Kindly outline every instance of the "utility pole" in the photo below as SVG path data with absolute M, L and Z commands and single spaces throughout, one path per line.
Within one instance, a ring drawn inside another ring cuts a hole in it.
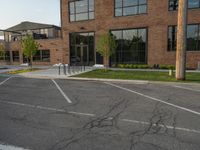
M 185 80 L 186 68 L 186 45 L 187 27 L 187 16 L 188 0 L 179 0 L 178 9 L 178 22 L 177 31 L 178 29 L 177 36 L 177 44 L 176 61 L 176 79 L 179 80 Z

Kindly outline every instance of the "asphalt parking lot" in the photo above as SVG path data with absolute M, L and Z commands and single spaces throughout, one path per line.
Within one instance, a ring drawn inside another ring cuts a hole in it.
M 12 77 L 0 77 L 0 150 L 1 144 L 6 145 L 6 144 L 31 150 L 200 150 L 200 85 L 185 84 L 139 83 L 118 83 L 104 82 L 88 81 L 66 80 L 36 79 Z

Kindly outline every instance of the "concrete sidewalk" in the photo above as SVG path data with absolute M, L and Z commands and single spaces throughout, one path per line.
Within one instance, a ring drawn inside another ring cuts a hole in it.
M 41 70 L 31 72 L 23 73 L 16 75 L 12 75 L 10 76 L 21 77 L 31 78 L 46 79 L 64 79 L 75 80 L 92 81 L 111 82 L 116 82 L 127 83 L 134 84 L 132 83 L 141 84 L 155 83 L 159 83 L 164 84 L 162 83 L 169 84 L 193 84 L 199 85 L 199 83 L 188 83 L 170 82 L 156 81 L 138 80 L 132 80 L 116 79 L 112 79 L 94 78 L 86 78 L 74 77 L 72 76 L 91 71 L 98 68 L 88 67 L 86 67 L 85 70 L 81 70 L 79 66 L 70 72 L 66 72 L 66 75 L 64 74 L 63 69 L 62 67 L 60 71 L 60 76 L 59 73 L 58 67 L 46 66 L 33 66 L 33 68 L 40 68 Z M 125 69 L 113 68 L 109 68 L 112 70 L 132 71 L 154 71 L 167 72 L 168 70 L 149 69 Z M 18 67 L 14 66 L 10 69 L 25 69 L 25 67 Z M 200 71 L 198 70 L 189 70 L 186 72 L 196 72 L 200 73 Z M 11 75 L 7 75 L 1 74 L 1 76 L 9 76 Z M 8 68 L 7 70 L 3 70 L 5 71 L 9 71 Z
M 62 78 L 60 79 L 69 78 L 71 76 L 76 75 L 82 73 L 89 72 L 87 71 L 91 71 L 94 69 L 91 67 L 83 67 L 85 68 L 78 66 L 76 67 L 70 67 L 70 69 L 66 68 L 66 70 L 65 72 L 62 66 L 60 70 L 60 72 L 58 67 L 52 67 L 48 69 L 46 69 L 30 72 L 18 74 L 21 76 L 27 77 L 40 78 Z
M 21 70 L 19 69 L 24 69 L 24 67 L 16 66 L 10 66 L 4 65 L 6 66 L 0 66 L 0 74 L 12 71 Z

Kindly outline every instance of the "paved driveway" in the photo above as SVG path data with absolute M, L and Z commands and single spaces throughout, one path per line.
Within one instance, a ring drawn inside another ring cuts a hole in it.
M 158 150 L 200 150 L 200 85 L 191 85 L 185 84 L 181 85 L 171 84 L 134 84 L 86 81 L 64 80 L 36 79 L 0 77 L 0 150 L 2 145 L 6 145 L 20 147 L 32 150 Z

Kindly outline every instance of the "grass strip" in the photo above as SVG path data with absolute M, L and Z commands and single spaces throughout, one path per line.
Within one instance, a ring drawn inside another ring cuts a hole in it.
M 98 70 L 94 70 L 90 72 L 83 73 L 83 74 L 76 75 L 73 77 L 90 78 L 96 78 L 109 79 L 113 79 L 130 80 L 140 80 L 157 81 L 175 82 L 177 81 L 174 75 L 170 77 L 168 72 L 148 71 L 135 71 L 137 70 L 131 71 L 126 71 L 118 70 L 120 71 L 113 70 L 109 70 L 105 72 L 105 70 L 99 69 Z M 183 82 L 199 82 L 200 84 L 200 73 L 192 73 L 188 72 L 190 73 L 186 73 L 186 81 Z

